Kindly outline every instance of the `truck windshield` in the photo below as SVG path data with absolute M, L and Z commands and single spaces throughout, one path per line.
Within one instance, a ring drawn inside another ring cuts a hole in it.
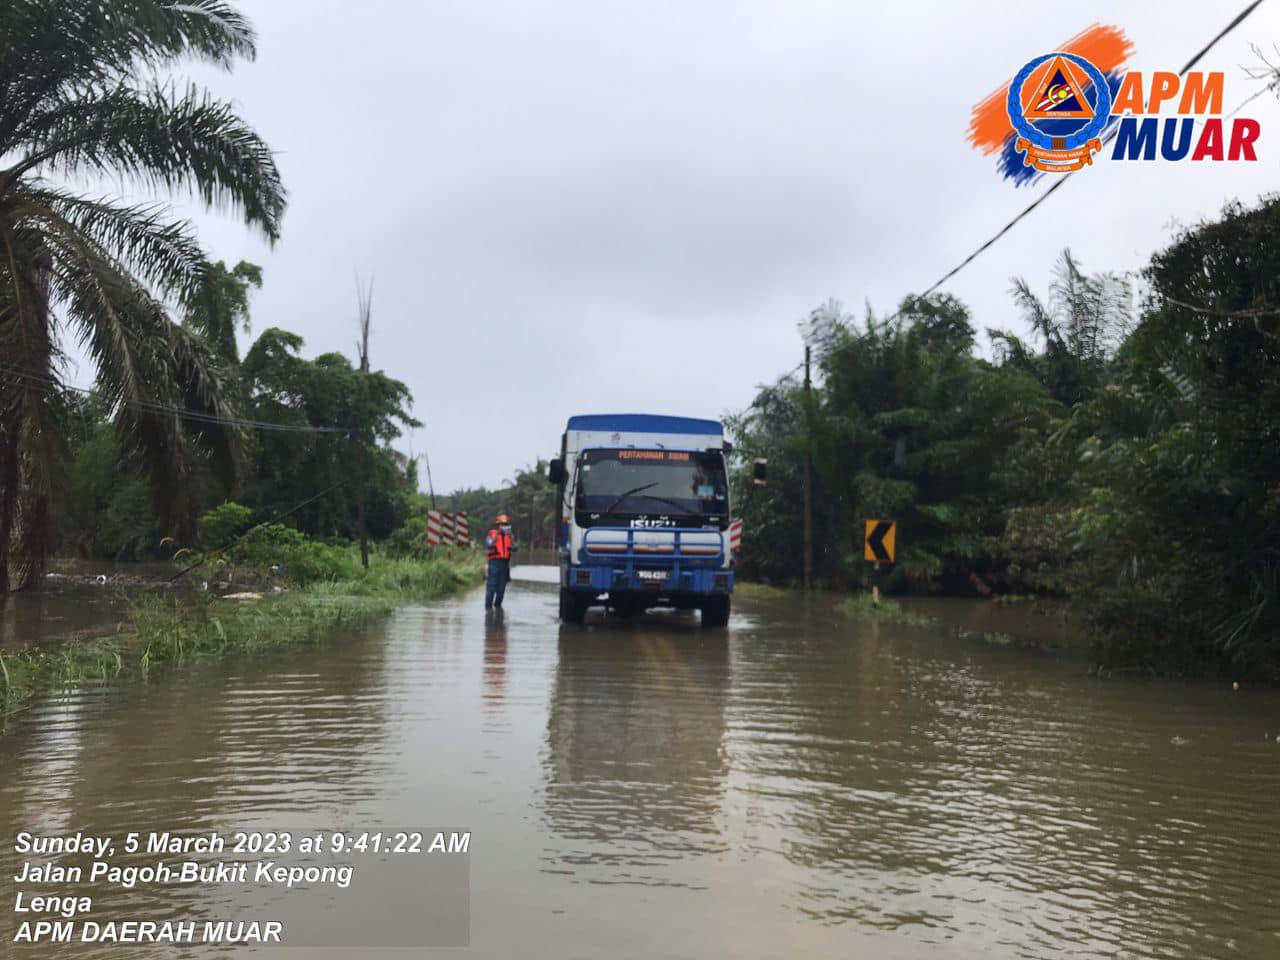
M 723 459 L 719 453 L 668 450 L 592 449 L 583 452 L 579 461 L 577 509 L 607 515 L 690 515 L 703 517 L 724 515 L 728 508 L 727 485 Z

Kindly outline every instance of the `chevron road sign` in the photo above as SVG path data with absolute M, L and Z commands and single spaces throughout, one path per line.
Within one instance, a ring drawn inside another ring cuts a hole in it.
M 880 563 L 894 563 L 896 525 L 893 521 L 883 520 L 867 520 L 865 525 L 864 546 L 864 558 L 868 561 Z

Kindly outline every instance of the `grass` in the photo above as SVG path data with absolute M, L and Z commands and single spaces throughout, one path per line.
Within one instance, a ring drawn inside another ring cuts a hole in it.
M 936 624 L 936 618 L 904 609 L 900 604 L 893 600 L 882 596 L 877 606 L 869 593 L 860 593 L 848 597 L 838 604 L 837 608 L 841 613 L 851 617 L 876 620 L 912 626 L 930 626 Z
M 737 581 L 734 585 L 734 594 L 748 599 L 763 599 L 793 597 L 798 593 L 798 589 L 775 586 L 752 582 Z
M 253 601 L 224 600 L 207 593 L 184 599 L 154 596 L 131 607 L 128 619 L 116 635 L 74 640 L 51 647 L 37 647 L 13 654 L 0 654 L 0 717 L 7 717 L 27 707 L 41 694 L 92 680 L 147 679 L 166 667 L 196 658 L 257 651 L 322 640 L 335 629 L 372 620 L 404 604 L 445 598 L 480 582 L 484 561 L 474 552 L 453 557 L 422 560 L 389 558 L 374 554 L 368 567 L 349 579 L 320 580 L 294 590 Z
M 856 618 L 871 619 L 913 626 L 931 626 L 938 622 L 935 618 L 917 612 L 906 610 L 897 602 L 882 595 L 879 605 L 873 604 L 870 593 L 862 592 L 848 596 L 836 605 L 836 609 L 844 615 Z M 738 581 L 734 586 L 735 595 L 750 599 L 765 600 L 773 598 L 794 597 L 801 595 L 797 588 L 786 588 L 750 582 Z
M 937 624 L 936 618 L 905 609 L 897 602 L 882 595 L 879 605 L 873 604 L 870 593 L 863 592 L 847 596 L 835 606 L 837 610 L 847 616 L 915 626 L 928 626 Z M 801 596 L 801 591 L 797 588 L 780 587 L 751 582 L 738 581 L 734 587 L 735 595 L 758 600 Z

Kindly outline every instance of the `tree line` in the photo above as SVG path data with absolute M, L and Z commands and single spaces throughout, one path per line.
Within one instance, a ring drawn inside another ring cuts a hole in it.
M 229 3 L 165 0 L 28 0 L 0 5 L 0 509 L 0 591 L 40 586 L 48 557 L 56 552 L 132 560 L 199 545 L 200 516 L 209 508 L 236 497 L 259 519 L 296 508 L 289 521 L 307 534 L 327 540 L 389 536 L 418 508 L 416 467 L 389 446 L 402 430 L 416 425 L 406 385 L 371 369 L 364 345 L 356 364 L 336 352 L 305 360 L 302 337 L 281 328 L 267 329 L 240 358 L 236 334 L 247 329 L 249 294 L 262 280 L 256 265 L 215 263 L 200 246 L 192 226 L 161 203 L 133 203 L 94 195 L 96 185 L 113 180 L 136 194 L 175 193 L 233 212 L 272 243 L 278 239 L 287 197 L 271 148 L 234 109 L 199 86 L 162 80 L 167 68 L 194 60 L 226 68 L 255 55 L 255 37 L 249 22 Z M 77 390 L 66 383 L 66 354 L 76 347 L 96 374 L 92 391 Z M 367 334 L 368 300 L 363 300 L 361 329 Z
M 234 328 L 248 329 L 248 288 L 260 282 L 260 269 L 246 262 L 229 269 L 221 262 L 211 265 L 210 278 L 224 296 L 218 309 L 188 313 L 182 323 L 195 337 L 216 344 L 217 364 L 237 420 L 223 426 L 235 440 L 224 448 L 194 449 L 187 469 L 194 483 L 180 511 L 164 507 L 170 492 L 150 484 L 145 464 L 132 456 L 118 422 L 99 393 L 62 392 L 54 406 L 65 425 L 68 454 L 66 482 L 54 489 L 50 552 L 87 558 L 128 561 L 162 558 L 184 547 L 214 549 L 252 523 L 283 515 L 287 524 L 314 539 L 332 544 L 360 539 L 359 498 L 365 499 L 365 531 L 374 541 L 384 540 L 425 509 L 426 498 L 419 493 L 418 463 L 391 447 L 391 441 L 419 423 L 411 413 L 412 397 L 407 385 L 379 371 L 364 371 L 339 352 L 305 359 L 300 335 L 274 326 L 263 331 L 240 358 Z M 231 500 L 247 508 L 237 529 L 202 522 L 209 510 Z M 231 455 L 222 461 L 219 449 Z
M 1011 293 L 1033 337 L 987 328 L 992 360 L 977 355 L 975 320 L 964 304 L 948 294 L 906 298 L 892 316 L 854 318 L 830 303 L 811 313 L 802 330 L 816 357 L 817 381 L 810 392 L 792 374 L 760 390 L 750 407 L 729 420 L 740 454 L 734 477 L 739 509 L 747 521 L 742 575 L 776 583 L 797 583 L 801 567 L 803 463 L 812 463 L 816 580 L 834 589 L 862 588 L 873 573 L 862 557 L 863 520 L 888 517 L 898 523 L 898 561 L 883 573 L 888 589 L 921 593 L 1040 593 L 1068 597 L 1092 630 L 1103 662 L 1169 671 L 1243 670 L 1280 675 L 1280 199 L 1265 197 L 1254 209 L 1231 203 L 1219 218 L 1181 231 L 1134 277 L 1087 273 L 1068 251 L 1057 262 L 1047 300 L 1017 279 Z M 768 457 L 771 483 L 762 489 L 750 482 L 750 461 Z
M 547 477 L 548 461 L 540 459 L 534 464 L 517 470 L 507 483 L 496 489 L 484 487 L 459 489 L 441 501 L 444 509 L 468 511 L 470 532 L 473 538 L 482 537 L 499 513 L 507 513 L 511 518 L 516 541 L 522 549 L 553 549 L 556 543 L 556 532 L 561 514 L 557 502 L 557 489 L 549 484 Z

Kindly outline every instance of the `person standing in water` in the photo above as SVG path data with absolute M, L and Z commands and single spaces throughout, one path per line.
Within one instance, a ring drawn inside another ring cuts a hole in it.
M 485 543 L 488 553 L 487 576 L 485 598 L 485 609 L 501 609 L 507 582 L 510 578 L 510 563 L 512 554 L 516 548 L 514 536 L 508 515 L 501 512 L 496 518 L 494 527 L 486 533 Z

